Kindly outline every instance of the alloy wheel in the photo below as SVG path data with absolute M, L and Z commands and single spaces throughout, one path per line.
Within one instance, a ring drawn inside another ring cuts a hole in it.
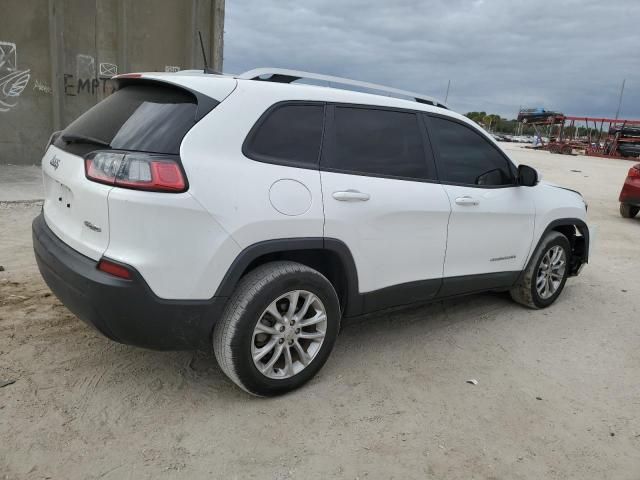
M 536 277 L 536 290 L 540 297 L 545 300 L 553 296 L 561 285 L 564 277 L 566 266 L 566 254 L 564 248 L 558 245 L 554 245 L 544 255 L 538 269 Z
M 254 364 L 259 371 L 268 378 L 277 379 L 284 379 L 289 378 L 301 372 L 311 363 L 320 350 L 325 338 L 327 326 L 326 310 L 321 300 L 313 293 L 303 290 L 294 290 L 279 297 L 270 304 L 260 317 L 253 331 L 251 346 L 251 353 Z

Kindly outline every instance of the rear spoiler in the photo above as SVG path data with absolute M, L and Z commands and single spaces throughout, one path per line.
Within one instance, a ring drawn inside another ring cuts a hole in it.
M 214 109 L 220 102 L 200 92 L 169 81 L 165 81 L 155 78 L 145 78 L 142 74 L 136 73 L 116 75 L 110 79 L 114 82 L 114 89 L 117 90 L 129 85 L 160 85 L 166 88 L 172 88 L 190 93 L 196 99 L 197 105 L 195 120 L 197 122 Z

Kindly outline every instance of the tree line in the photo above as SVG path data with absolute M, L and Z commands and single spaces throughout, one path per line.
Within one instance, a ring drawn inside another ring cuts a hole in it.
M 508 134 L 515 134 L 521 131 L 523 135 L 531 135 L 535 134 L 535 130 L 533 126 L 526 124 L 521 124 L 514 119 L 506 119 L 496 114 L 488 114 L 483 111 L 477 112 L 467 112 L 465 116 L 477 123 L 485 129 L 490 132 Z M 599 133 L 598 129 L 579 126 L 570 127 L 566 125 L 563 130 L 563 138 L 570 138 L 576 136 L 588 136 L 590 131 L 593 138 L 597 138 Z M 554 136 L 558 134 L 558 127 L 556 124 L 550 132 L 547 126 L 539 126 L 539 131 L 544 137 L 550 134 Z M 603 131 L 603 138 L 609 132 Z M 518 129 L 522 125 L 522 130 Z
M 484 111 L 474 112 L 467 112 L 465 116 L 474 121 L 490 132 L 495 132 L 509 134 L 514 134 L 518 131 L 519 123 L 516 119 L 506 119 L 496 114 L 488 114 Z M 522 131 L 523 135 L 531 135 L 535 133 L 534 127 L 525 124 Z

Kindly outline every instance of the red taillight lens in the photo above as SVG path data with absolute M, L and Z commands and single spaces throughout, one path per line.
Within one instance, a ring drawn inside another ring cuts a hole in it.
M 628 173 L 628 177 L 639 178 L 640 178 L 640 164 L 631 167 Z
M 111 275 L 121 278 L 129 280 L 132 278 L 132 274 L 127 268 L 105 259 L 101 259 L 98 264 L 97 268 L 102 271 Z
M 87 178 L 94 181 L 121 187 L 142 190 L 162 192 L 182 192 L 186 190 L 186 179 L 178 161 L 175 157 L 154 154 L 134 153 L 111 151 L 99 151 L 90 153 L 85 159 L 85 169 Z
M 124 79 L 141 78 L 142 76 L 142 74 L 138 73 L 128 73 L 126 74 L 122 74 L 112 77 L 112 79 Z

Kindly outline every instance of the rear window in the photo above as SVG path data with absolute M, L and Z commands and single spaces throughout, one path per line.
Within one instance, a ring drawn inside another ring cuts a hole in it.
M 82 115 L 69 125 L 56 140 L 55 145 L 69 152 L 82 155 L 93 150 L 104 148 L 100 143 L 106 144 L 113 149 L 170 154 L 178 154 L 182 138 L 195 124 L 198 105 L 195 97 L 187 91 L 175 87 L 159 85 L 129 85 L 120 89 Z
M 422 180 L 430 178 L 422 136 L 416 114 L 405 112 L 366 108 L 335 107 L 333 138 L 334 146 L 333 155 L 326 155 L 324 167 L 340 172 L 379 176 L 395 177 L 412 180 Z
M 260 161 L 285 165 L 310 168 L 318 168 L 320 148 L 322 136 L 324 109 L 323 104 L 308 104 L 295 103 L 280 105 L 270 111 L 260 119 L 250 134 L 244 149 L 245 154 L 250 158 Z

